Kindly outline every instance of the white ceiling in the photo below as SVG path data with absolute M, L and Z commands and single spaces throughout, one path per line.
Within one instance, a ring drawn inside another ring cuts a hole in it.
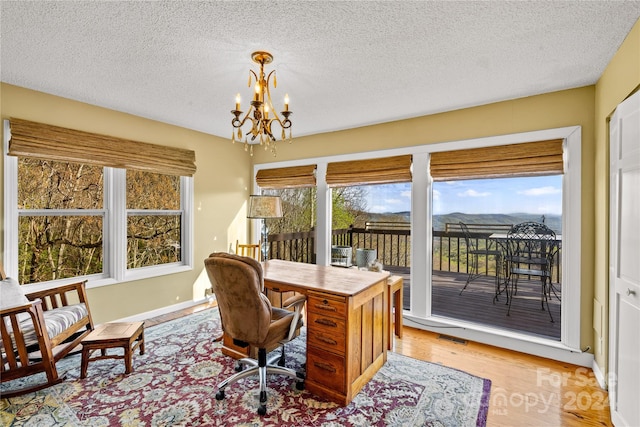
M 254 50 L 267 50 L 275 56 L 267 71 L 276 68 L 278 87 L 271 92 L 279 109 L 285 93 L 290 94 L 294 137 L 367 125 L 594 84 L 640 15 L 640 1 L 313 1 L 222 2 L 218 1 L 30 2 L 1 1 L 0 77 L 4 82 L 228 138 L 235 93 L 242 93 L 245 109 L 251 92 L 247 85 L 249 69 L 257 69 L 250 56 Z

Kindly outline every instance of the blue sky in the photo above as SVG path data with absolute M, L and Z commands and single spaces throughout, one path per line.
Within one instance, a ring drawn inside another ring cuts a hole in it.
M 445 214 L 453 212 L 459 212 L 472 214 L 493 213 L 515 213 L 552 214 L 560 215 L 562 211 L 562 175 L 538 177 L 489 179 L 440 182 L 434 183 L 433 200 L 433 214 Z M 410 211 L 411 187 L 410 183 L 367 186 L 368 191 L 367 204 L 368 210 L 376 213 Z

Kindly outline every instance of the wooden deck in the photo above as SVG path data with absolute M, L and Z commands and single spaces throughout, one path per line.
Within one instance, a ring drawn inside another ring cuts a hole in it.
M 560 301 L 554 297 L 548 302 L 554 320 L 552 324 L 548 311 L 541 309 L 540 288 L 540 281 L 536 279 L 529 281 L 521 278 L 518 283 L 518 291 L 512 302 L 510 315 L 507 316 L 506 296 L 502 295 L 494 305 L 495 285 L 494 278 L 483 276 L 472 281 L 460 296 L 460 291 L 464 286 L 467 276 L 463 274 L 437 271 L 433 276 L 433 300 L 432 313 L 436 316 L 468 321 L 516 332 L 525 333 L 559 341 L 560 337 L 561 316 Z M 408 269 L 391 269 L 392 273 L 404 276 L 403 299 L 403 306 L 407 311 L 410 307 L 410 277 Z M 555 286 L 556 290 L 560 296 L 559 286 Z

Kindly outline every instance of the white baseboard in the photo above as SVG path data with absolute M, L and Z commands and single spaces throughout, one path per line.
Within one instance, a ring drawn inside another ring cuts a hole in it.
M 196 300 L 187 301 L 180 303 L 141 313 L 131 316 L 119 319 L 113 322 L 128 322 L 143 321 L 147 319 L 177 311 L 193 307 L 197 305 L 205 303 L 211 301 L 216 298 L 212 296 Z
M 592 364 L 592 369 L 594 373 L 596 380 L 602 389 L 607 390 L 608 390 L 608 385 L 605 376 L 600 368 L 600 366 L 594 360 Z

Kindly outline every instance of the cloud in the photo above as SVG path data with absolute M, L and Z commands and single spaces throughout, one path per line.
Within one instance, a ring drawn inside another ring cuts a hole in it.
M 397 205 L 403 203 L 403 201 L 399 199 L 385 199 L 385 203 L 389 204 L 390 205 Z
M 520 191 L 517 193 L 529 196 L 542 196 L 546 195 L 559 194 L 561 193 L 561 189 L 551 186 L 547 186 L 545 187 L 533 188 L 526 190 Z
M 435 189 L 433 189 L 432 194 L 432 198 L 434 201 L 439 200 L 441 196 L 441 192 Z
M 491 195 L 491 193 L 489 192 L 479 192 L 475 190 L 471 189 L 466 190 L 466 191 L 458 193 L 456 194 L 460 197 L 486 197 Z
M 400 194 L 401 197 L 407 198 L 411 198 L 411 191 L 409 190 L 405 190 L 407 191 L 402 191 Z

